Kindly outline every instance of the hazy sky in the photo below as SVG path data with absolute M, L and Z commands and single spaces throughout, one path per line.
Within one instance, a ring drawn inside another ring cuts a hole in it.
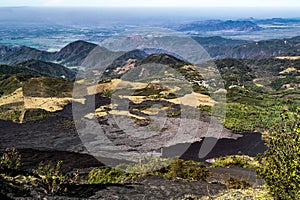
M 0 0 L 0 7 L 13 6 L 73 6 L 80 7 L 84 6 L 93 7 L 97 6 L 101 7 L 114 6 L 122 6 L 152 7 L 171 7 L 169 6 L 176 7 L 231 7 L 300 7 L 300 0 Z

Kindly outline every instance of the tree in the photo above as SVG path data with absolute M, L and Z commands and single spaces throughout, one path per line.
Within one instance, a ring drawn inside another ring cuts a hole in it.
M 289 200 L 300 199 L 300 122 L 300 108 L 298 108 L 296 112 L 292 114 L 285 110 L 281 115 L 281 123 L 276 125 L 268 132 L 263 136 L 267 149 L 263 155 L 258 156 L 258 159 L 261 165 L 258 169 L 258 174 L 265 180 L 270 192 L 274 197 L 276 199 L 285 199 Z

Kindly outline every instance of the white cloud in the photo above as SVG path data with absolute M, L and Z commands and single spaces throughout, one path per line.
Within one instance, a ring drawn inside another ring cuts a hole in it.
M 53 6 L 65 6 L 66 4 L 64 3 L 67 3 L 63 0 L 52 0 L 48 1 L 42 4 L 42 6 L 50 6 L 48 7 Z

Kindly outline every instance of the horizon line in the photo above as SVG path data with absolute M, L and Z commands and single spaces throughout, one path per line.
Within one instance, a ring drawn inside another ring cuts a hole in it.
M 81 6 L 77 5 L 71 6 L 73 5 L 67 6 L 45 6 L 41 5 L 35 6 L 26 6 L 28 5 L 21 6 L 23 5 L 17 6 L 4 6 L 0 5 L 0 8 L 182 8 L 189 8 L 193 9 L 206 8 L 262 8 L 260 9 L 269 8 L 280 8 L 285 9 L 290 8 L 295 9 L 300 8 L 300 6 L 292 7 L 294 6 L 267 6 L 269 7 L 263 6 Z

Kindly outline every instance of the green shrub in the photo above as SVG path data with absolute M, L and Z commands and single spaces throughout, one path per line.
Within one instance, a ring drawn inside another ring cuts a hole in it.
M 224 191 L 217 195 L 209 198 L 207 199 L 224 200 L 231 200 L 235 199 L 244 200 L 267 200 L 274 200 L 271 195 L 270 195 L 268 190 L 264 187 L 254 187 L 256 188 L 249 187 L 251 188 L 243 189 L 231 189 Z
M 121 184 L 125 182 L 125 181 L 133 178 L 134 176 L 133 174 L 123 171 L 115 169 L 109 168 L 94 168 L 93 170 L 89 172 L 88 179 L 88 183 L 93 184 Z
M 106 89 L 102 91 L 102 96 L 104 97 L 111 98 L 113 93 L 113 90 Z
M 205 111 L 211 114 L 212 110 L 212 107 L 211 106 L 203 105 L 199 105 L 198 108 L 200 111 Z
M 5 120 L 12 120 L 13 122 L 20 123 L 22 119 L 21 120 L 22 113 L 23 111 L 16 108 L 17 109 L 9 109 L 8 111 L 0 112 L 0 119 Z
M 167 117 L 179 117 L 181 115 L 181 111 L 173 111 L 175 112 L 170 111 L 172 112 L 167 112 Z
M 21 156 L 19 152 L 14 148 L 7 148 L 3 154 L 0 161 L 0 172 L 4 172 L 5 174 L 9 174 L 17 172 L 21 169 Z
M 242 155 L 231 155 L 233 156 L 220 157 L 215 159 L 215 162 L 212 163 L 212 167 L 226 167 L 235 166 L 245 168 L 256 168 L 260 165 L 259 164 L 254 158 L 248 156 Z
M 8 95 L 12 93 L 17 89 L 21 87 L 21 83 L 20 80 L 18 80 L 17 76 L 12 76 L 3 80 L 0 80 L 0 96 L 4 95 Z
M 73 82 L 54 78 L 42 77 L 38 77 L 40 78 L 34 78 L 30 79 L 25 82 L 24 82 L 22 87 L 24 96 L 33 97 L 45 97 L 43 98 L 56 97 L 61 98 L 68 97 L 72 97 L 73 86 Z
M 101 79 L 98 83 L 98 84 L 109 83 L 111 82 L 111 79 L 109 79 L 103 78 L 105 79 Z
M 141 160 L 137 163 L 131 164 L 121 164 L 117 166 L 116 165 L 116 169 L 124 171 L 131 173 L 138 173 L 141 175 L 157 175 L 161 174 L 163 169 L 171 164 L 174 160 L 175 159 L 169 158 L 149 158 L 147 159 Z
M 120 164 L 115 167 L 115 169 L 111 168 L 95 168 L 89 173 L 88 178 L 88 182 L 92 184 L 106 184 L 117 183 L 121 184 L 125 182 L 127 180 L 131 180 L 139 176 L 156 175 L 160 175 L 162 174 L 161 169 L 162 169 L 172 163 L 173 159 L 172 159 L 150 158 L 152 159 L 144 159 L 142 162 L 141 159 L 138 163 L 126 164 Z
M 264 106 L 256 106 L 238 103 L 228 103 L 226 110 L 226 119 L 222 122 L 225 127 L 235 132 L 259 131 L 262 131 L 272 126 L 280 120 L 278 115 L 283 108 L 287 108 L 287 106 L 283 105 L 268 106 L 262 107 Z M 216 113 L 220 111 L 217 110 L 219 105 L 217 104 L 213 114 L 217 116 L 220 115 L 221 117 L 223 113 Z
M 235 179 L 237 178 L 230 177 L 230 178 L 226 180 L 225 184 L 227 185 L 229 189 L 245 189 L 250 187 L 250 185 L 247 181 L 243 180 Z
M 205 165 L 199 162 L 191 161 L 185 161 L 181 159 L 175 158 L 177 159 L 171 159 L 154 158 L 150 159 L 147 159 L 142 162 L 141 161 L 137 164 L 127 164 L 117 165 L 116 169 L 128 172 L 132 174 L 138 174 L 144 176 L 151 175 L 155 175 L 162 176 L 168 179 L 175 179 L 180 178 L 189 181 L 205 179 L 209 174 L 207 169 Z
M 265 180 L 268 187 L 271 193 L 275 199 L 300 199 L 300 139 L 300 108 L 293 116 L 286 111 L 283 112 L 281 116 L 282 122 L 274 126 L 269 132 L 264 135 L 265 144 L 268 149 L 264 154 L 258 157 L 261 167 L 257 170 L 259 175 Z
M 41 109 L 27 109 L 24 114 L 24 117 L 23 122 L 36 121 L 42 119 L 44 119 L 50 117 L 55 116 L 55 114 L 51 112 Z
M 89 173 L 88 178 L 88 182 L 92 184 L 104 184 L 119 183 L 121 184 L 128 180 L 132 180 L 139 176 L 149 176 L 153 175 L 157 176 L 161 176 L 167 179 L 183 179 L 189 181 L 196 181 L 206 179 L 209 175 L 208 170 L 204 164 L 198 162 L 192 161 L 186 161 L 179 159 L 162 159 L 157 158 L 148 160 L 144 163 L 140 162 L 137 164 L 123 164 L 116 166 L 116 169 L 106 168 L 95 168 Z
M 200 198 L 194 195 L 190 194 L 187 194 L 179 198 L 176 198 L 176 200 L 199 200 Z M 175 200 L 175 198 L 171 198 L 170 200 Z
M 191 160 L 187 161 L 185 161 L 181 159 L 177 159 L 165 168 L 165 173 L 162 174 L 165 178 L 174 179 L 178 178 L 183 179 L 189 181 L 195 181 L 202 180 L 206 179 L 209 175 L 209 172 L 207 168 L 203 163 L 197 162 Z
M 140 89 L 136 89 L 133 94 L 133 96 L 149 96 L 158 94 L 163 91 L 167 91 L 168 89 L 165 87 L 159 84 L 152 83 L 148 83 L 148 85 L 144 88 Z
M 66 192 L 67 190 L 67 186 L 72 184 L 76 184 L 77 182 L 79 172 L 71 173 L 67 174 L 62 172 L 62 166 L 63 162 L 62 161 L 58 161 L 54 166 L 50 161 L 46 166 L 43 162 L 41 162 L 36 170 L 33 170 L 34 175 L 38 177 L 36 181 L 38 185 L 44 188 L 47 192 L 54 193 Z
M 178 95 L 170 92 L 159 92 L 161 93 L 151 95 L 148 97 L 155 99 L 162 99 L 160 98 L 165 99 L 175 99 L 181 96 L 176 96 Z

